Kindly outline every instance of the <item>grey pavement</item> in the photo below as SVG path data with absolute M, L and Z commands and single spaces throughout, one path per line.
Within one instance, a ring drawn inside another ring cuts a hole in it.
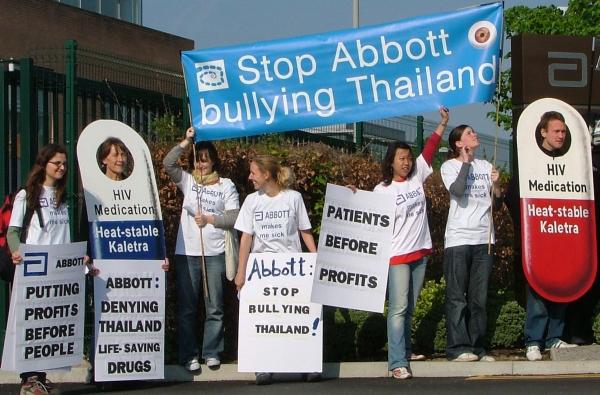
M 506 377 L 451 378 L 416 378 L 409 380 L 398 380 L 384 378 L 327 379 L 317 383 L 308 383 L 293 379 L 281 380 L 269 386 L 258 386 L 246 381 L 210 382 L 127 382 L 103 388 L 92 385 L 76 384 L 61 384 L 59 387 L 64 395 L 82 395 L 102 393 L 113 395 L 125 395 L 141 393 L 145 395 L 190 394 L 206 394 L 251 395 L 255 394 L 268 395 L 294 395 L 298 394 L 325 395 L 341 394 L 348 395 L 379 394 L 397 394 L 405 391 L 414 394 L 445 394 L 468 395 L 474 394 L 497 395 L 515 394 L 534 395 L 565 394 L 599 394 L 600 377 L 562 376 L 542 377 L 514 376 Z M 19 385 L 0 384 L 0 392 L 4 395 L 15 395 L 19 393 Z
M 524 357 L 508 357 L 515 360 L 504 360 L 493 362 L 450 362 L 443 359 L 438 359 L 411 363 L 411 367 L 414 377 L 433 378 L 508 376 L 536 376 L 600 374 L 600 346 L 594 345 L 565 349 L 553 350 L 549 356 L 553 359 L 533 362 L 524 360 Z M 196 374 L 191 374 L 182 367 L 175 365 L 166 365 L 165 370 L 165 382 L 210 382 L 231 381 L 254 382 L 254 374 L 237 372 L 237 364 L 222 364 L 219 369 L 213 370 L 203 365 L 201 371 Z M 381 378 L 389 376 L 386 362 L 343 362 L 341 363 L 324 363 L 323 368 L 323 377 L 327 379 L 368 378 Z M 58 383 L 87 383 L 91 380 L 90 365 L 86 360 L 79 365 L 69 370 L 60 370 L 48 371 L 48 378 L 52 381 Z M 15 384 L 20 382 L 17 374 L 0 370 L 0 384 Z

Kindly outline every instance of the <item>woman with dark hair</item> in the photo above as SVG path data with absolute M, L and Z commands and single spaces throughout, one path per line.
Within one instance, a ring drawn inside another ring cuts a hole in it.
M 179 312 L 179 361 L 188 371 L 196 371 L 200 369 L 198 344 L 196 339 L 198 302 L 202 287 L 201 258 L 204 254 L 209 297 L 204 299 L 206 313 L 204 325 L 202 356 L 208 367 L 215 368 L 220 365 L 220 354 L 224 348 L 223 318 L 224 314 L 224 299 L 223 294 L 225 277 L 225 238 L 224 229 L 232 229 L 239 211 L 239 200 L 237 191 L 232 181 L 219 175 L 220 163 L 217 151 L 212 143 L 205 141 L 197 143 L 195 148 L 198 161 L 194 162 L 194 151 L 191 152 L 189 164 L 194 170 L 190 172 L 183 170 L 176 162 L 186 149 L 193 144 L 195 131 L 191 126 L 186 132 L 184 139 L 167 154 L 163 162 L 166 172 L 184 195 L 176 245 L 175 256 Z
M 97 151 L 97 161 L 103 173 L 111 179 L 119 181 L 128 178 L 132 171 L 133 167 L 133 159 L 129 150 L 121 140 L 115 137 L 109 137 L 100 145 Z
M 500 202 L 501 192 L 499 182 L 499 173 L 488 161 L 474 158 L 475 152 L 479 145 L 477 133 L 469 125 L 461 125 L 454 128 L 449 135 L 449 159 L 441 166 L 441 173 L 444 184 L 450 194 L 450 205 L 445 233 L 444 266 L 444 275 L 446 283 L 446 300 L 447 358 L 452 361 L 462 362 L 471 361 L 494 361 L 492 357 L 486 355 L 483 345 L 483 339 L 486 333 L 487 315 L 486 309 L 488 284 L 493 262 L 493 255 L 490 251 L 489 243 L 494 244 L 494 231 L 492 225 L 491 210 L 492 202 L 491 191 L 492 185 L 497 204 Z
M 395 216 L 388 280 L 388 295 L 389 300 L 387 320 L 388 350 L 388 366 L 394 379 L 407 379 L 412 377 L 408 360 L 423 360 L 425 356 L 412 354 L 411 347 L 411 324 L 412 316 L 424 279 L 427 256 L 433 251 L 426 210 L 426 201 L 423 184 L 433 171 L 431 165 L 449 118 L 449 112 L 445 107 L 438 110 L 442 119 L 429 139 L 420 156 L 415 161 L 409 144 L 398 141 L 389 144 L 382 166 L 383 181 L 375 187 L 374 192 L 394 195 L 396 203 Z
M 23 258 L 19 250 L 21 242 L 34 245 L 49 245 L 70 243 L 70 221 L 66 198 L 67 157 L 65 148 L 56 144 L 49 144 L 41 149 L 28 176 L 25 188 L 17 193 L 14 203 L 9 228 L 7 234 L 7 239 L 14 264 L 22 264 Z M 56 389 L 51 386 L 44 372 L 26 372 L 20 374 L 21 380 L 21 394 L 36 394 L 59 393 Z

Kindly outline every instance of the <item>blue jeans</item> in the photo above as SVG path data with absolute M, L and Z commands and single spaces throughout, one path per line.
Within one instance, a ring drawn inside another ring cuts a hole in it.
M 466 245 L 445 248 L 444 253 L 444 276 L 446 283 L 446 298 L 445 302 L 446 318 L 447 340 L 446 357 L 451 360 L 463 353 L 470 352 L 479 355 L 484 354 L 483 341 L 486 332 L 487 318 L 486 306 L 487 302 L 488 284 L 493 262 L 493 255 L 488 254 L 488 244 Z
M 388 353 L 388 366 L 390 370 L 400 367 L 409 367 L 408 359 L 411 354 L 411 329 L 412 315 L 424 280 L 427 257 L 422 258 L 409 264 L 398 264 L 389 266 L 388 283 L 388 289 L 389 299 L 387 321 Z
M 199 352 L 197 340 L 197 321 L 198 305 L 200 297 L 203 293 L 201 262 L 201 257 L 194 256 L 175 255 L 179 315 L 178 319 L 179 359 L 180 363 L 184 364 L 194 357 L 198 357 Z M 223 286 L 225 279 L 225 262 L 224 253 L 216 256 L 206 256 L 205 259 L 210 300 L 204 299 L 206 314 L 204 325 L 204 331 L 202 353 L 202 358 L 218 358 L 224 347 L 223 324 L 224 309 Z
M 525 328 L 525 342 L 526 346 L 532 346 L 536 345 L 542 348 L 548 348 L 561 339 L 564 327 L 567 304 L 554 302 L 544 299 L 528 286 L 527 289 L 527 304 Z

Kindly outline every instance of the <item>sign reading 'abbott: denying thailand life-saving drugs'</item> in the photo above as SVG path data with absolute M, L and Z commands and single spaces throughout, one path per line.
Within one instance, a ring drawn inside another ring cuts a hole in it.
M 489 100 L 495 89 L 502 33 L 502 6 L 500 2 L 449 13 L 438 14 L 375 26 L 248 45 L 182 52 L 182 60 L 191 112 L 197 140 L 214 140 L 337 123 L 346 123 L 435 110 L 441 105 L 453 106 Z

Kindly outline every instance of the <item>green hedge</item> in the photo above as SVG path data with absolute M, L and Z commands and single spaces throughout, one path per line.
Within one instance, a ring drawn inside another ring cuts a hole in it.
M 324 306 L 324 357 L 325 361 L 362 361 L 385 360 L 387 356 L 387 343 L 386 320 L 387 310 L 382 314 Z M 446 330 L 444 314 L 444 299 L 445 285 L 443 281 L 427 281 L 423 288 L 414 313 L 412 325 L 413 350 L 428 354 L 445 352 L 446 342 Z M 512 297 L 508 292 L 491 290 L 488 301 L 488 328 L 485 345 L 490 349 L 497 348 L 519 348 L 523 346 L 523 332 L 525 317 L 525 311 Z M 598 330 L 600 328 L 600 319 L 597 315 Z

